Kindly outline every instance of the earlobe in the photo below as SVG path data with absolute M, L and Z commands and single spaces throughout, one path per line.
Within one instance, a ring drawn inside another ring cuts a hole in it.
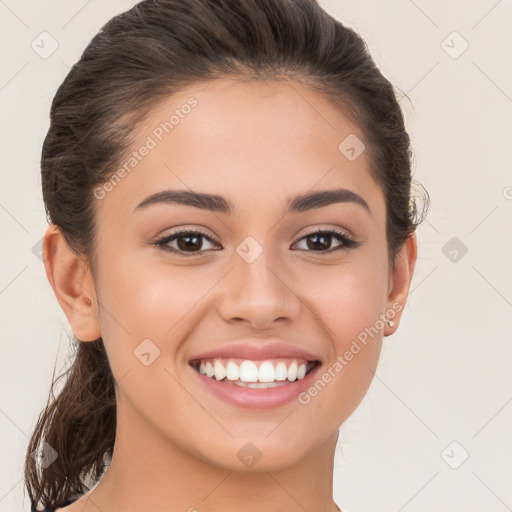
M 42 250 L 46 274 L 58 301 L 68 320 L 74 335 L 79 341 L 94 341 L 100 337 L 101 333 L 96 306 L 97 302 L 96 293 L 90 271 L 85 259 L 75 254 L 68 245 L 59 228 L 52 223 L 47 229 L 44 238 Z
M 397 330 L 404 307 L 408 296 L 417 257 L 417 244 L 416 233 L 412 234 L 397 253 L 390 277 L 390 285 L 386 313 L 387 318 L 391 320 L 392 326 L 388 322 L 383 335 L 388 336 L 392 334 Z

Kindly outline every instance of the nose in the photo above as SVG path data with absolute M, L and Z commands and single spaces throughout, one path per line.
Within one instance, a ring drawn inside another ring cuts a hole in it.
M 257 258 L 252 261 L 236 256 L 234 266 L 225 280 L 219 311 L 222 317 L 228 322 L 246 322 L 254 329 L 270 329 L 277 321 L 284 322 L 291 322 L 299 318 L 301 311 L 301 301 L 293 287 L 292 278 L 275 259 L 269 258 L 264 250 Z

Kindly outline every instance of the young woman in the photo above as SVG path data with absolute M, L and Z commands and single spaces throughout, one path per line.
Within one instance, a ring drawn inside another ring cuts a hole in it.
M 51 123 L 42 152 L 42 188 L 49 224 L 43 246 L 46 274 L 72 329 L 77 350 L 63 386 L 41 414 L 27 450 L 25 473 L 32 509 L 63 512 L 216 511 L 340 511 L 332 496 L 333 461 L 340 425 L 353 413 L 368 389 L 380 355 L 382 339 L 397 330 L 416 263 L 416 227 L 421 220 L 411 196 L 410 142 L 392 84 L 377 69 L 361 37 L 322 10 L 315 0 L 146 0 L 110 20 L 93 39 L 58 90 L 51 107 Z

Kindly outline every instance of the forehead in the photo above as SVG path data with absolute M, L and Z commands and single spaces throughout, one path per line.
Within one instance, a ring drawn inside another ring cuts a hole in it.
M 150 194 L 167 188 L 200 191 L 233 197 L 236 207 L 261 207 L 261 202 L 267 203 L 272 198 L 292 196 L 315 189 L 348 188 L 361 195 L 378 193 L 379 189 L 369 174 L 366 152 L 351 161 L 340 149 L 340 144 L 354 137 L 363 142 L 365 136 L 337 109 L 321 96 L 296 82 L 286 81 L 262 81 L 245 83 L 232 79 L 225 78 L 185 88 L 159 102 L 134 132 L 134 141 L 119 168 L 124 167 L 123 177 L 101 203 L 101 209 L 115 205 L 118 214 L 129 215 L 140 201 Z

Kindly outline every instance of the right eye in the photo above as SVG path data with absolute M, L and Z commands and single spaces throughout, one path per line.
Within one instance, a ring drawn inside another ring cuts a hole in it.
M 202 244 L 201 239 L 205 239 L 212 243 L 216 243 L 206 234 L 198 230 L 182 230 L 166 236 L 158 240 L 153 244 L 163 250 L 184 256 L 189 256 L 200 255 L 205 251 L 201 249 L 203 244 Z M 175 241 L 178 242 L 177 247 L 172 247 L 168 244 Z M 193 251 L 194 247 L 200 249 L 199 251 Z M 190 251 L 187 249 L 193 249 Z

